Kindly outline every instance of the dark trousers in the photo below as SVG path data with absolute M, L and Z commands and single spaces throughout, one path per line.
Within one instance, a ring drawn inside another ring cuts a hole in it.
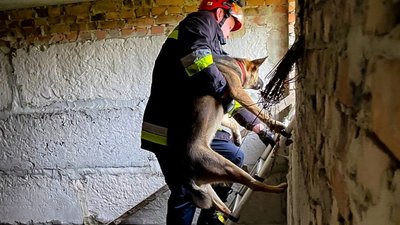
M 165 177 L 166 182 L 169 187 L 171 194 L 168 201 L 167 214 L 167 218 L 166 225 L 191 225 L 193 220 L 194 215 L 196 210 L 196 207 L 192 201 L 189 193 L 187 188 L 184 184 L 180 184 L 173 181 L 173 176 L 179 175 L 179 171 L 171 171 L 167 168 L 171 168 L 170 163 L 174 163 L 172 159 L 168 159 L 168 150 L 156 154 L 158 160 L 163 173 Z M 224 140 L 218 140 L 214 139 L 211 144 L 212 149 L 220 154 L 238 166 L 242 166 L 244 159 L 244 154 L 242 150 L 237 146 L 233 142 Z M 225 197 L 220 195 L 226 195 L 229 193 L 218 193 L 218 190 L 216 190 L 217 194 L 222 198 Z

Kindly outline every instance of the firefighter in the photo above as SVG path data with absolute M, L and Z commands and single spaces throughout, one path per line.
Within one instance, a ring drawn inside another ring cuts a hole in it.
M 173 150 L 168 147 L 168 143 L 174 139 L 179 139 L 182 132 L 178 131 L 177 124 L 181 121 L 185 121 L 184 117 L 190 115 L 190 104 L 193 96 L 206 95 L 211 95 L 221 100 L 226 88 L 226 80 L 213 62 L 213 55 L 226 55 L 221 46 L 225 44 L 230 32 L 239 30 L 243 25 L 241 12 L 237 0 L 202 0 L 198 11 L 190 14 L 180 22 L 164 43 L 157 58 L 153 69 L 151 91 L 144 115 L 142 126 L 141 147 L 155 153 L 171 193 L 168 204 L 166 225 L 191 225 L 196 208 L 192 202 L 185 186 L 179 183 L 175 178 L 180 171 L 171 171 L 171 163 L 176 163 L 168 152 Z

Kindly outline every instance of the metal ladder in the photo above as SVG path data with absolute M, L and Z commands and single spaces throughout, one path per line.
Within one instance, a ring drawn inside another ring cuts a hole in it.
M 288 160 L 288 157 L 284 155 L 279 154 L 279 152 L 282 152 L 284 148 L 291 144 L 291 139 L 277 134 L 276 141 L 277 144 L 272 149 L 270 144 L 267 147 L 258 159 L 256 163 L 248 174 L 252 175 L 256 180 L 263 181 L 265 176 L 270 173 L 275 159 L 277 157 L 284 157 Z M 248 186 L 241 185 L 234 198 L 230 206 L 232 213 L 233 218 L 238 219 L 235 221 L 228 219 L 226 223 L 228 225 L 232 225 L 240 220 L 240 214 L 242 210 L 245 206 L 253 192 Z M 294 119 L 291 119 L 286 129 L 289 134 L 293 130 Z M 292 115 L 291 118 L 295 118 Z

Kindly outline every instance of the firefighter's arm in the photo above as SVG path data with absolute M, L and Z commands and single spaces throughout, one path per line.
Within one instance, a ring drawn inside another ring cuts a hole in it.
M 246 128 L 247 130 L 255 132 L 263 143 L 267 146 L 270 144 L 273 147 L 275 144 L 274 138 L 274 134 L 260 121 L 256 116 L 246 109 L 242 107 L 241 107 L 237 109 L 236 109 L 233 114 L 233 118 L 242 126 Z
M 209 45 L 213 43 L 212 39 L 215 35 L 216 29 L 210 21 L 194 18 L 193 19 L 187 20 L 183 23 L 179 25 L 179 39 L 182 40 L 183 56 L 181 62 L 185 69 L 188 75 L 192 80 L 196 80 L 196 85 L 202 85 L 207 94 L 210 94 L 216 97 L 221 97 L 225 90 L 226 85 L 226 80 L 214 62 L 212 49 L 215 47 Z

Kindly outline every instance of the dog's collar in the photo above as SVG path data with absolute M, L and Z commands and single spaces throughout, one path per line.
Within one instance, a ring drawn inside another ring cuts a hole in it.
M 236 62 L 239 66 L 241 71 L 241 77 L 242 85 L 244 85 L 246 81 L 246 70 L 245 70 L 243 62 L 239 61 L 241 60 L 236 60 Z

